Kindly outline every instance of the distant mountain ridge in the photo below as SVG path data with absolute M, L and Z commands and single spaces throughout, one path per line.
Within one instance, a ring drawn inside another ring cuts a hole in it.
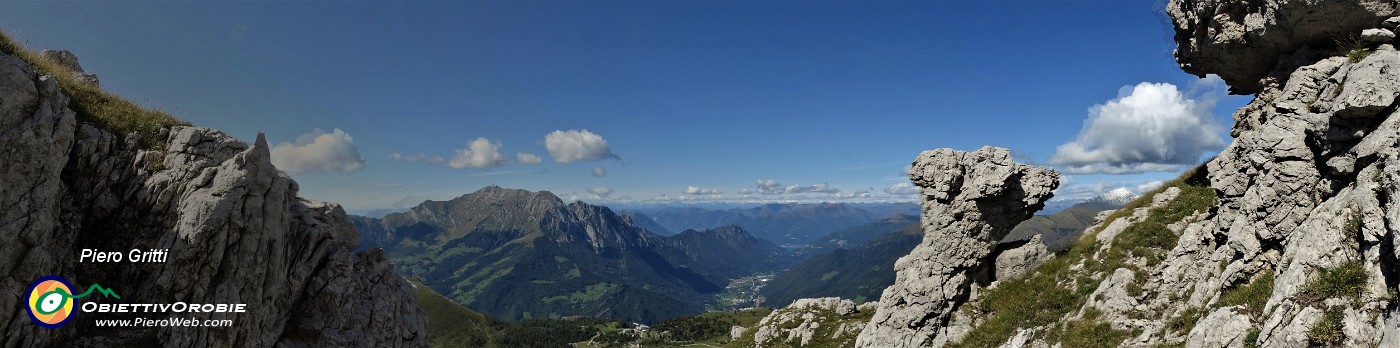
M 858 303 L 878 300 L 883 290 L 895 281 L 894 263 L 900 257 L 907 254 L 920 243 L 924 235 L 917 218 L 905 220 L 893 218 L 853 228 L 847 232 L 864 231 L 858 233 L 884 232 L 861 244 L 834 249 L 829 252 L 815 255 L 775 276 L 761 292 L 773 306 L 783 307 L 800 298 L 835 297 L 851 299 Z
M 668 239 L 633 225 L 631 218 L 616 214 L 608 208 L 577 202 L 567 204 L 548 191 L 533 192 L 492 186 L 446 201 L 426 201 L 406 212 L 390 214 L 381 219 L 354 217 L 351 221 L 364 232 L 362 247 L 383 247 L 401 274 L 422 278 L 426 285 L 473 310 L 507 321 L 570 316 L 590 316 L 646 322 L 703 312 L 703 295 L 719 291 L 730 277 L 764 267 L 782 267 L 789 253 L 736 227 L 705 231 L 687 231 Z
M 810 243 L 832 232 L 868 223 L 879 218 L 876 214 L 851 204 L 839 203 L 795 203 L 791 204 L 766 204 L 753 207 L 713 210 L 696 207 L 668 207 L 627 211 L 628 215 L 640 214 L 650 217 L 654 223 L 668 230 L 679 231 L 690 229 L 709 229 L 729 225 L 741 226 L 755 236 L 785 246 L 792 247 Z M 903 211 L 908 210 L 905 206 L 890 205 L 871 207 L 884 211 Z

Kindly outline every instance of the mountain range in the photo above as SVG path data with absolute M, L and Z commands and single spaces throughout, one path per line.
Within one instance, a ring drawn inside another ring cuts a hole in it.
M 799 247 L 812 242 L 830 233 L 843 229 L 862 225 L 877 220 L 879 216 L 900 213 L 916 214 L 918 207 L 912 203 L 892 204 L 869 204 L 823 203 L 804 204 L 790 203 L 777 203 L 748 207 L 738 207 L 720 210 L 691 206 L 632 209 L 624 212 L 640 225 L 659 226 L 661 230 L 678 231 L 689 229 L 707 229 L 730 225 L 740 226 L 757 237 L 791 248 Z
M 719 291 L 730 278 L 764 269 L 779 269 L 789 262 L 791 254 L 772 243 L 756 238 L 735 225 L 702 231 L 690 230 L 665 238 L 634 225 L 629 217 L 616 214 L 607 208 L 578 202 L 567 204 L 551 193 L 490 187 L 446 201 L 426 201 L 406 212 L 390 214 L 381 219 L 353 216 L 352 221 L 363 233 L 361 248 L 382 247 L 400 274 L 420 278 L 424 284 L 457 303 L 487 315 L 506 321 L 573 316 L 586 316 L 644 322 L 702 312 L 704 295 Z

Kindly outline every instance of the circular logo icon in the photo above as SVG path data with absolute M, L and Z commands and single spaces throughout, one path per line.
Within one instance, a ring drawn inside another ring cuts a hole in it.
M 29 315 L 36 324 L 50 329 L 61 327 L 71 320 L 77 300 L 73 298 L 73 286 L 66 279 L 51 275 L 40 278 L 31 284 L 29 293 L 26 299 Z

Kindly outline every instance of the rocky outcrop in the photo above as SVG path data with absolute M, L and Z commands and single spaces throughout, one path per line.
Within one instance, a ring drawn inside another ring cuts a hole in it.
M 914 162 L 909 174 L 914 184 L 921 188 L 924 240 L 911 253 L 896 262 L 897 282 L 885 290 L 873 318 L 860 335 L 857 345 L 864 347 L 922 347 L 932 345 L 941 329 L 946 326 L 952 311 L 968 299 L 974 280 L 986 284 L 993 280 L 994 251 L 998 242 L 1014 227 L 1040 209 L 1058 185 L 1059 174 L 1052 170 L 1013 162 L 1008 149 L 986 147 L 970 153 L 948 149 L 925 151 Z
M 1334 50 L 1338 40 L 1361 34 L 1363 29 L 1374 28 L 1387 18 L 1396 15 L 1396 3 L 1388 0 L 1348 0 L 1344 1 L 1280 0 L 1242 1 L 1232 0 L 1171 0 L 1166 10 L 1174 25 L 1177 44 L 1176 56 L 1183 70 L 1196 75 L 1217 74 L 1229 84 L 1232 92 L 1242 94 L 1257 93 L 1263 86 L 1259 80 L 1270 75 L 1279 64 L 1290 65 L 1295 58 L 1310 59 Z
M 40 53 L 52 62 L 65 68 L 72 72 L 72 77 L 77 80 L 83 82 L 96 86 L 100 84 L 98 77 L 94 74 L 86 72 L 79 63 L 77 56 L 70 52 L 65 50 L 45 50 Z
M 4 334 L 0 345 L 11 347 L 74 346 L 360 346 L 426 346 L 425 320 L 409 284 L 395 274 L 380 252 L 353 253 L 359 238 L 340 206 L 297 198 L 297 184 L 270 163 L 268 145 L 261 135 L 251 146 L 210 128 L 176 127 L 165 131 L 165 151 L 138 150 L 135 136 L 124 137 L 78 121 L 56 82 L 17 58 L 0 54 L 0 164 L 0 236 L 0 294 L 0 307 L 10 311 L 0 324 Z M 52 274 L 68 279 L 81 289 L 96 283 L 116 291 L 122 298 L 97 300 L 105 303 L 202 304 L 246 304 L 246 313 L 77 313 L 68 326 L 50 330 L 30 323 L 21 295 L 36 278 Z M 98 328 L 96 319 L 231 319 L 231 327 L 152 326 L 136 328 Z M 165 262 L 95 262 L 78 259 L 82 248 L 127 253 L 131 250 L 169 249 Z
M 1121 346 L 1184 345 L 1188 347 L 1218 347 L 1389 346 L 1400 340 L 1395 298 L 1400 262 L 1395 251 L 1400 244 L 1395 225 L 1400 219 L 1400 209 L 1392 208 L 1400 192 L 1400 57 L 1383 30 L 1394 30 L 1400 19 L 1385 19 L 1393 10 L 1391 2 L 1345 1 L 1276 1 L 1242 2 L 1181 0 L 1168 6 L 1179 31 L 1178 58 L 1190 73 L 1221 73 L 1236 91 L 1258 92 L 1254 100 L 1234 114 L 1233 141 L 1193 179 L 1213 193 L 1219 204 L 1164 224 L 1176 241 L 1169 251 L 1112 261 L 1123 267 L 1104 275 L 1082 309 L 1065 319 L 1093 319 L 1131 336 Z M 1095 239 L 1107 252 L 1138 227 L 1156 213 L 1143 208 L 1107 222 Z M 1342 34 L 1365 38 L 1360 47 L 1315 49 L 1314 41 Z M 1152 196 L 1148 207 L 1163 207 L 1173 200 L 1195 194 L 1174 187 Z
M 753 329 L 746 330 L 741 327 L 733 327 L 730 334 L 741 346 L 764 347 L 845 346 L 850 346 L 864 325 L 869 312 L 861 312 L 852 301 L 831 297 L 826 298 L 800 299 L 785 308 L 776 310 L 763 318 Z M 745 331 L 754 331 L 750 335 Z M 745 341 L 752 338 L 752 342 Z

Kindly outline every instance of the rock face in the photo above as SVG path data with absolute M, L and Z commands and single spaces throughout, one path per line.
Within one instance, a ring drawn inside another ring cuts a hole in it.
M 1395 310 L 1397 287 L 1400 209 L 1394 208 L 1400 190 L 1400 56 L 1381 29 L 1392 30 L 1400 21 L 1392 18 L 1394 3 L 1377 1 L 1174 1 L 1167 8 L 1178 28 L 1178 59 L 1189 73 L 1222 75 L 1236 92 L 1258 92 L 1254 100 L 1234 114 L 1233 142 L 1207 164 L 1194 185 L 1207 191 L 1172 188 L 1152 196 L 1148 207 L 1162 207 L 1173 201 L 1212 193 L 1218 204 L 1159 225 L 1176 239 L 1164 253 L 1126 257 L 1104 274 L 1076 274 L 1099 282 L 1081 310 L 1068 314 L 1064 320 L 1090 320 L 1107 324 L 1128 338 L 1119 345 L 1147 346 L 1183 344 L 1188 347 L 1392 346 L 1400 340 L 1400 311 Z M 1103 252 L 1141 233 L 1141 224 L 1160 214 L 1141 208 L 1106 222 L 1095 237 Z M 1372 37 L 1345 51 L 1319 45 L 1333 36 Z M 1008 337 L 1017 347 L 1055 343 Z
M 1396 15 L 1396 4 L 1388 0 L 1348 0 L 1344 1 L 1282 0 L 1243 1 L 1229 0 L 1170 0 L 1166 9 L 1175 27 L 1177 44 L 1176 55 L 1183 70 L 1196 75 L 1217 74 L 1229 84 L 1232 92 L 1243 94 L 1257 93 L 1261 88 L 1260 80 L 1296 53 L 1312 55 L 1331 50 L 1339 39 L 1360 34 L 1363 29 L 1374 28 L 1387 18 Z
M 251 146 L 214 130 L 190 127 L 168 129 L 164 152 L 134 149 L 136 141 L 78 121 L 53 78 L 43 76 L 18 58 L 0 54 L 0 164 L 0 261 L 0 298 L 0 308 L 10 309 L 1 324 L 5 347 L 88 346 L 360 346 L 426 346 L 425 320 L 409 284 L 395 274 L 381 252 L 353 253 L 359 238 L 340 206 L 297 198 L 297 184 L 270 163 L 268 145 L 261 135 Z M 162 313 L 120 314 L 79 312 L 65 328 L 45 329 L 31 323 L 21 302 L 30 283 L 50 273 L 67 279 L 80 288 L 99 283 L 121 295 L 121 300 L 96 300 L 105 303 L 246 303 L 247 313 Z M 232 327 L 97 328 L 94 319 L 171 318 L 232 319 Z M 165 263 L 97 263 L 78 259 L 82 248 L 125 253 L 133 249 L 170 249 Z
M 921 188 L 924 240 L 911 253 L 896 262 L 897 282 L 885 290 L 873 318 L 860 335 L 857 347 L 922 347 L 931 345 L 953 311 L 968 299 L 974 280 L 986 284 L 993 280 L 992 269 L 995 265 L 993 252 L 998 242 L 1018 224 L 1040 209 L 1058 185 L 1059 174 L 1052 170 L 1012 162 L 1009 149 L 986 147 L 970 153 L 947 149 L 925 151 L 914 162 L 909 174 L 914 184 Z

